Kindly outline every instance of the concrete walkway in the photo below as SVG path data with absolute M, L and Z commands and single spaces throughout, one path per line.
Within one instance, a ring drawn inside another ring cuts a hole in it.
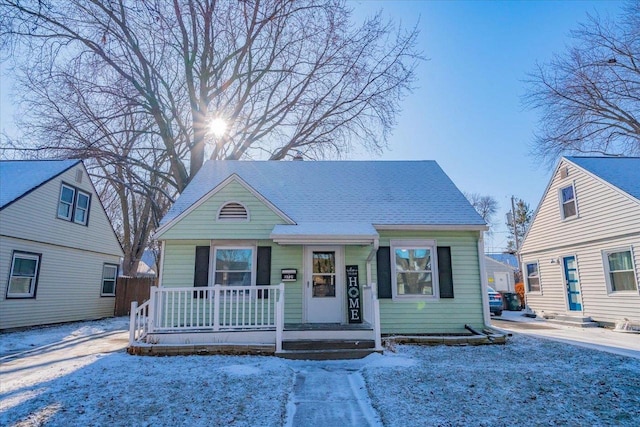
M 371 406 L 364 381 L 359 371 L 361 362 L 355 361 L 331 363 L 306 361 L 298 363 L 293 367 L 295 374 L 295 381 L 293 395 L 289 402 L 287 409 L 287 427 L 309 426 L 321 426 L 325 427 L 336 426 L 344 427 L 351 426 L 369 426 L 374 427 L 382 425 L 376 412 Z
M 588 348 L 640 359 L 640 334 L 619 332 L 615 332 L 611 329 L 603 328 L 584 328 L 559 324 L 540 319 L 523 316 L 522 312 L 503 311 L 502 316 L 498 317 L 492 316 L 491 321 L 493 327 L 512 333 L 520 333 L 567 343 Z

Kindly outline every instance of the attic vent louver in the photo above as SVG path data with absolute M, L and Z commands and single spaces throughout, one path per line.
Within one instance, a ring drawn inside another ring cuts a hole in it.
M 77 183 L 81 183 L 83 175 L 82 170 L 78 169 L 79 170 L 76 170 L 75 180 Z
M 561 179 L 567 178 L 569 175 L 568 167 L 562 167 L 560 171 Z
M 235 202 L 229 202 L 222 207 L 218 213 L 217 220 L 237 220 L 235 221 L 244 220 L 248 220 L 248 212 L 246 208 L 242 204 Z

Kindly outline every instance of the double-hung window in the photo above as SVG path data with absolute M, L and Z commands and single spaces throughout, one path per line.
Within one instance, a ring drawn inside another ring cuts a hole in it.
M 399 299 L 408 298 L 437 298 L 439 293 L 437 283 L 438 274 L 436 268 L 436 251 L 435 242 L 427 240 L 421 241 L 405 241 L 400 240 L 391 242 L 392 296 Z
M 36 289 L 40 263 L 41 259 L 41 254 L 16 251 L 13 254 L 10 274 L 6 297 L 9 298 L 34 298 L 36 293 Z
M 104 264 L 103 269 L 101 296 L 114 296 L 115 294 L 118 266 L 114 264 Z
M 575 193 L 575 189 L 573 184 L 569 185 L 560 189 L 561 208 L 562 214 L 562 218 L 565 219 L 571 218 L 577 216 L 577 207 Z
M 537 262 L 532 263 L 525 263 L 526 272 L 527 292 L 541 292 L 540 278 L 539 273 L 539 266 Z
M 255 251 L 253 247 L 216 247 L 214 261 L 214 284 L 233 286 L 251 286 L 255 284 L 255 259 L 254 261 Z
M 633 255 L 631 248 L 625 248 L 623 249 L 608 250 L 603 252 L 607 284 L 609 292 L 632 291 L 638 291 Z
M 90 194 L 72 186 L 62 183 L 58 206 L 57 216 L 61 219 L 74 222 L 83 225 L 87 225 L 91 199 Z

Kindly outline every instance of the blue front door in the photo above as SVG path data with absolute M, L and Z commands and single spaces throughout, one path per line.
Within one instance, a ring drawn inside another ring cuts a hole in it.
M 564 275 L 566 285 L 569 310 L 576 311 L 581 311 L 580 289 L 579 284 L 577 265 L 575 256 L 563 257 Z

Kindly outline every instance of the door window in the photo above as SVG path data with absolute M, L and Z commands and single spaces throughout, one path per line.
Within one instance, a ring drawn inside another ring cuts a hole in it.
M 312 280 L 313 288 L 312 297 L 317 298 L 336 297 L 336 279 L 335 256 L 335 252 L 331 251 L 315 252 L 314 250 L 312 258 L 313 268 Z

